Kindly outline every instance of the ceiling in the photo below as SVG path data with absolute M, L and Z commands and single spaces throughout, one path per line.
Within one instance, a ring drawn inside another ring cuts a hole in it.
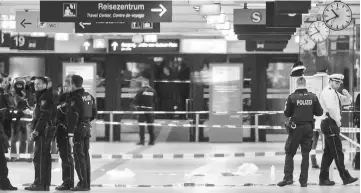
M 230 1 L 232 0 L 216 0 L 212 1 L 202 0 L 195 1 L 191 0 L 173 0 L 173 23 L 161 23 L 161 31 L 160 35 L 172 35 L 190 37 L 195 37 L 220 38 L 224 38 L 225 35 L 232 35 L 231 31 L 219 30 L 212 24 L 207 24 L 205 17 L 201 16 L 195 9 L 198 5 L 204 4 L 221 3 L 222 11 L 227 17 L 232 27 L 233 25 L 233 9 L 243 9 L 246 2 L 248 9 L 256 8 L 265 9 L 266 5 L 266 0 Z M 26 9 L 31 10 L 39 10 L 39 0 L 0 0 L 0 13 L 8 15 L 13 14 L 18 10 L 22 10 Z M 344 1 L 350 5 L 353 13 L 353 17 L 356 18 L 356 23 L 359 24 L 360 12 L 360 0 L 348 0 Z M 312 1 L 312 6 L 310 13 L 322 13 L 325 6 L 332 1 Z M 307 27 L 307 25 L 303 25 L 302 27 Z M 123 34 L 127 36 L 131 34 Z M 340 33 L 347 33 L 346 31 Z

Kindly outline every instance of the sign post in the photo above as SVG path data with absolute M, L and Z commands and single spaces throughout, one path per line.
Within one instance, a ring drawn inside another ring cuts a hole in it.
M 45 22 L 41 22 L 40 19 L 40 12 L 38 11 L 17 11 L 16 14 L 16 31 L 19 32 L 39 32 L 60 33 L 74 33 L 74 24 L 72 23 L 67 23 Z
M 72 2 L 54 1 L 48 1 L 40 0 L 40 20 L 43 22 L 111 22 L 153 22 L 157 23 L 162 22 L 172 22 L 172 1 L 76 1 Z

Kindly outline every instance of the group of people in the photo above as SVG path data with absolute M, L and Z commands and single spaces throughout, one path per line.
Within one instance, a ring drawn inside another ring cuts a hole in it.
M 314 116 L 320 117 L 322 119 L 320 127 L 325 139 L 324 149 L 321 164 L 319 179 L 319 186 L 332 186 L 336 183 L 330 180 L 329 171 L 332 162 L 334 160 L 344 185 L 350 184 L 355 182 L 359 179 L 352 177 L 345 167 L 344 160 L 344 156 L 340 134 L 342 106 L 351 104 L 352 100 L 352 96 L 344 89 L 339 93 L 338 91 L 343 81 L 344 76 L 341 74 L 333 74 L 329 76 L 329 84 L 321 91 L 319 99 L 315 93 L 309 92 L 306 88 L 306 80 L 303 76 L 304 69 L 299 66 L 292 71 L 291 76 L 298 76 L 296 83 L 297 87 L 295 91 L 289 96 L 285 106 L 284 115 L 289 118 L 289 122 L 285 125 L 288 132 L 288 137 L 285 146 L 286 158 L 285 156 L 284 176 L 283 180 L 277 186 L 284 186 L 293 184 L 293 177 L 294 163 L 293 158 L 296 153 L 299 146 L 301 146 L 302 157 L 301 170 L 299 181 L 302 187 L 307 187 L 309 163 L 309 155 L 312 148 L 313 138 L 313 131 L 315 127 Z
M 18 190 L 10 182 L 8 175 L 7 160 L 5 155 L 10 147 L 17 148 L 15 143 L 10 146 L 9 141 L 9 137 L 14 138 L 17 130 L 24 130 L 25 124 L 31 132 L 28 137 L 34 142 L 34 156 L 33 160 L 35 173 L 35 179 L 31 186 L 25 188 L 25 190 L 34 191 L 48 191 L 51 183 L 51 171 L 52 167 L 51 150 L 51 143 L 56 140 L 62 164 L 62 175 L 63 183 L 55 189 L 58 190 L 86 191 L 90 190 L 90 170 L 89 141 L 91 133 L 91 127 L 90 122 L 95 119 L 97 115 L 97 111 L 94 97 L 84 90 L 83 86 L 83 78 L 78 75 L 69 75 L 65 77 L 64 85 L 61 86 L 58 93 L 52 88 L 51 78 L 45 77 L 19 78 L 11 83 L 11 79 L 5 74 L 1 74 L 0 81 L 0 190 Z M 77 173 L 79 181 L 74 187 L 74 166 Z M 31 118 L 30 123 L 24 124 L 20 119 L 27 116 Z M 24 144 L 20 144 L 20 149 L 26 148 L 26 141 L 24 148 Z M 15 126 L 11 127 L 12 121 Z M 13 88 L 14 93 L 10 93 Z

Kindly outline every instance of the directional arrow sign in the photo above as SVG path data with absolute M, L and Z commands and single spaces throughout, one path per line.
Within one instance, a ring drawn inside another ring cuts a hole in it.
M 20 24 L 24 27 L 22 28 L 26 28 L 25 24 L 26 25 L 30 25 L 33 23 L 29 22 L 24 22 L 27 20 L 25 19 L 24 18 Z
M 89 50 L 88 49 L 90 45 L 91 44 L 87 41 L 83 43 L 83 45 L 85 48 L 85 50 Z
M 43 23 L 45 22 L 40 22 L 40 12 L 38 11 L 17 11 L 16 14 L 16 31 L 19 32 L 38 32 L 59 33 L 74 33 L 74 24 L 72 23 L 61 23 L 49 22 Z
M 116 49 L 118 45 L 118 44 L 115 40 L 111 45 L 113 49 L 113 51 L 116 51 Z
M 172 1 L 77 1 L 73 2 L 41 0 L 40 3 L 40 20 L 43 22 L 77 22 L 81 21 L 96 22 L 152 22 L 156 23 L 165 22 L 172 22 Z

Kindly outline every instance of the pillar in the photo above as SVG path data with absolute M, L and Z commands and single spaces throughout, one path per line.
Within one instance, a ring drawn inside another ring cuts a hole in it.
M 266 71 L 268 67 L 268 60 L 266 56 L 258 55 L 248 55 L 245 59 L 245 63 L 248 63 L 248 65 L 251 65 L 251 108 L 252 111 L 265 111 L 267 108 L 267 73 Z M 267 131 L 264 129 L 259 130 L 259 141 L 264 142 L 266 141 L 266 135 Z M 259 116 L 259 125 L 264 125 L 267 120 L 267 115 L 262 115 L 264 116 Z M 255 133 L 253 129 L 251 132 L 251 138 L 255 140 Z M 252 125 L 254 125 L 254 113 L 252 116 Z
M 106 63 L 105 68 L 106 81 L 105 88 L 105 111 L 115 111 L 120 110 L 121 104 L 121 67 L 125 65 L 125 57 L 122 55 L 107 55 Z M 120 141 L 121 139 L 121 126 L 119 125 L 113 125 L 114 132 L 113 135 L 115 136 L 109 136 L 109 125 L 106 125 L 105 136 L 113 137 L 114 142 L 115 141 Z M 121 115 L 114 115 L 114 121 L 120 121 L 120 119 Z M 109 118 L 108 120 L 105 121 L 109 121 Z M 109 140 L 109 137 L 108 139 L 105 140 Z M 108 118 L 108 116 L 105 117 Z
M 62 73 L 62 69 L 63 71 L 62 64 L 59 55 L 53 55 L 46 55 L 45 58 L 45 75 L 49 77 L 52 81 L 53 88 L 56 88 L 60 83 L 61 85 L 63 80 Z

